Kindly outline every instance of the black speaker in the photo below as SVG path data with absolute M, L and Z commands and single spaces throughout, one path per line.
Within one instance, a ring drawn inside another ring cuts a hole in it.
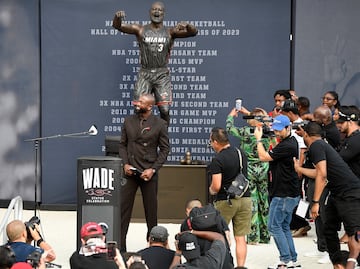
M 92 156 L 88 157 L 78 157 L 77 176 L 77 250 L 81 245 L 80 230 L 83 224 L 90 222 L 105 222 L 109 228 L 106 237 L 108 241 L 116 241 L 120 244 L 120 227 L 121 223 L 120 214 L 120 191 L 122 179 L 122 161 L 120 158 L 107 156 Z

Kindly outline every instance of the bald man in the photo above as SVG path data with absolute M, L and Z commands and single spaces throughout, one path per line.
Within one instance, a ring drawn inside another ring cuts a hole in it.
M 34 228 L 28 226 L 28 229 L 31 235 L 29 238 L 31 238 L 30 242 L 28 241 L 28 233 L 25 225 L 23 221 L 18 220 L 14 220 L 7 224 L 6 230 L 7 236 L 9 240 L 8 244 L 13 250 L 15 254 L 16 262 L 25 262 L 28 256 L 35 251 L 42 253 L 46 252 L 45 262 L 50 262 L 55 260 L 56 256 L 52 248 L 48 243 L 44 241 L 40 234 L 38 230 L 38 225 L 34 223 Z M 38 247 L 35 247 L 30 244 L 33 239 Z

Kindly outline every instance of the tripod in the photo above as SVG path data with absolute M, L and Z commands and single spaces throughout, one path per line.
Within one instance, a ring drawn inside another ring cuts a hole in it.
M 96 136 L 98 132 L 96 125 L 92 125 L 89 129 L 88 131 L 75 133 L 63 134 L 59 134 L 51 136 L 34 138 L 25 140 L 25 142 L 34 142 L 35 162 L 35 169 L 34 173 L 35 177 L 34 190 L 34 216 L 36 216 L 39 203 L 38 202 L 38 189 L 39 175 L 38 171 L 39 161 L 39 152 L 38 154 L 40 142 L 43 140 L 65 137 L 81 137 Z

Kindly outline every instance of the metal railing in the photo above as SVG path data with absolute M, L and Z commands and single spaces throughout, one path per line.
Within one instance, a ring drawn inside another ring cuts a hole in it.
M 4 245 L 7 241 L 6 228 L 7 223 L 13 210 L 14 214 L 14 219 L 22 220 L 23 208 L 23 201 L 21 197 L 19 196 L 15 196 L 11 201 L 9 205 L 1 222 L 0 227 L 0 236 L 2 235 Z

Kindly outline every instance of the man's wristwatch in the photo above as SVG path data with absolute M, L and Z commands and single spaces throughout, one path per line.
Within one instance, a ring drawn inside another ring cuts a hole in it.
M 39 238 L 41 239 L 37 240 L 36 244 L 39 248 L 41 246 L 39 245 L 43 242 L 44 242 L 43 238 Z

